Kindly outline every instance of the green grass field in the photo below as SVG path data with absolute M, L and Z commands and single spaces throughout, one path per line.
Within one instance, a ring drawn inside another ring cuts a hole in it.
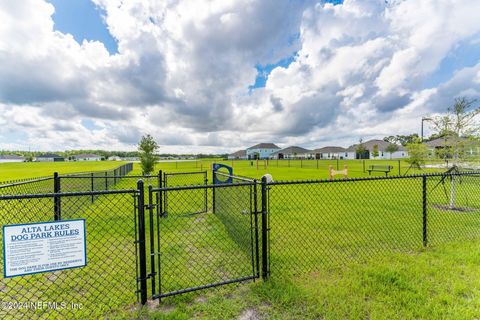
M 29 178 L 52 176 L 54 172 L 58 172 L 59 174 L 63 174 L 85 172 L 106 170 L 113 169 L 121 165 L 126 162 L 108 161 L 89 162 L 85 161 L 83 162 L 34 162 L 28 163 L 24 162 L 18 163 L 0 163 L 0 182 L 5 181 Z
M 256 161 L 242 160 L 226 161 L 228 160 L 217 160 L 189 161 L 183 161 L 161 162 L 157 164 L 156 170 L 162 170 L 166 172 L 175 172 L 205 170 L 211 170 L 212 163 L 220 163 L 232 166 L 235 174 L 260 179 L 263 174 L 270 173 L 276 181 L 281 180 L 306 180 L 327 179 L 329 166 L 332 166 L 336 171 L 337 167 L 342 170 L 346 164 L 349 172 L 348 177 L 353 178 L 369 176 L 368 169 L 370 165 L 389 165 L 393 167 L 389 175 L 404 175 L 408 170 L 408 174 L 415 174 L 439 172 L 445 169 L 428 168 L 423 170 L 413 169 L 409 169 L 409 165 L 406 161 L 390 160 L 337 160 L 295 160 L 258 160 L 258 167 Z M 428 161 L 429 165 L 436 164 L 434 165 L 444 164 L 444 161 Z M 370 176 L 385 176 L 384 172 L 372 172 Z M 336 176 L 336 180 L 344 177 Z
M 445 245 L 423 251 L 389 255 L 380 260 L 374 260 L 360 264 L 355 264 L 335 269 L 325 269 L 291 278 L 273 277 L 267 282 L 260 281 L 212 289 L 168 299 L 159 304 L 153 304 L 148 308 L 120 315 L 124 319 L 138 318 L 167 319 L 300 319 L 477 319 L 480 315 L 480 280 L 478 268 L 480 263 L 479 241 L 467 241 L 460 243 Z
M 480 225 L 480 186 L 478 178 L 466 178 L 457 182 L 457 206 L 470 209 L 464 213 L 442 209 L 448 202 L 449 181 L 437 188 L 438 178 L 432 178 L 427 182 L 428 198 L 429 248 L 422 247 L 422 179 L 384 180 L 330 183 L 270 185 L 271 278 L 266 283 L 261 280 L 200 291 L 149 303 L 149 307 L 140 309 L 133 304 L 135 285 L 132 197 L 128 195 L 111 196 L 85 197 L 63 201 L 63 219 L 87 218 L 89 265 L 85 268 L 26 277 L 20 281 L 2 280 L 2 292 L 10 296 L 20 290 L 16 298 L 54 299 L 60 295 L 73 300 L 80 291 L 86 304 L 84 310 L 68 316 L 79 318 L 92 314 L 96 317 L 123 318 L 189 319 L 193 318 L 224 319 L 253 317 L 271 319 L 336 319 L 340 318 L 405 319 L 432 318 L 455 319 L 479 318 L 480 299 L 478 233 Z M 222 280 L 251 275 L 250 216 L 243 213 L 249 210 L 249 187 L 225 189 L 217 194 L 217 209 L 215 215 L 209 210 L 204 214 L 184 215 L 203 208 L 204 190 L 172 191 L 169 195 L 169 217 L 160 220 L 162 263 L 162 288 L 166 291 L 180 289 Z M 268 168 L 258 169 L 246 161 L 234 163 L 235 174 L 259 178 L 268 171 L 277 180 L 326 179 L 328 165 L 335 165 L 335 161 L 314 163 L 302 163 L 302 168 L 274 166 L 272 162 Z M 51 220 L 52 200 L 30 202 L 20 201 L 1 207 L 2 217 L 16 213 L 7 223 Z M 209 162 L 187 164 L 181 163 L 158 163 L 156 170 L 167 172 L 191 171 L 210 168 Z M 348 163 L 352 177 L 367 176 L 360 161 Z M 137 179 L 121 179 L 114 189 L 133 189 Z M 47 291 L 39 291 L 46 279 L 52 283 Z M 139 166 L 135 165 L 132 175 L 140 174 Z M 175 183 L 186 184 L 194 182 L 186 179 Z M 207 196 L 210 202 L 213 196 L 210 189 Z M 156 185 L 155 179 L 146 182 Z M 91 167 L 81 171 L 95 170 Z

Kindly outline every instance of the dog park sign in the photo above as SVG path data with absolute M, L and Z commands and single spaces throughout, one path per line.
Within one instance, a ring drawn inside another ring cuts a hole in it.
M 18 276 L 74 268 L 86 266 L 86 240 L 85 219 L 79 219 L 77 220 L 68 220 L 27 224 L 3 225 L 3 236 L 4 277 L 7 278 Z

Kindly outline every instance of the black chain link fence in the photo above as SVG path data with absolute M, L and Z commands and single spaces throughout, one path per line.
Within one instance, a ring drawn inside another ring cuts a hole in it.
M 470 172 L 444 175 L 439 174 L 404 177 L 319 181 L 277 182 L 268 184 L 268 195 L 267 200 L 270 235 L 269 248 L 270 257 L 269 264 L 272 274 L 299 273 L 313 271 L 323 267 L 337 267 L 352 262 L 364 261 L 393 252 L 405 252 L 450 241 L 462 241 L 480 236 L 480 174 Z
M 94 172 L 74 173 L 61 175 L 55 174 L 51 177 L 33 178 L 29 178 L 8 181 L 0 182 L 0 195 L 38 194 L 58 192 L 81 192 L 103 190 L 107 190 L 120 182 L 122 178 L 128 175 L 133 169 L 133 163 L 128 163 L 115 168 L 116 169 Z M 55 190 L 55 183 L 60 190 Z M 131 188 L 135 188 L 134 184 Z
M 157 261 L 148 261 L 148 269 L 152 275 L 158 269 L 157 280 L 152 279 L 153 298 L 161 298 L 200 289 L 251 279 L 258 277 L 257 266 L 255 225 L 255 213 L 251 210 L 249 201 L 253 183 L 248 183 L 220 186 L 204 185 L 151 189 L 151 199 L 165 199 L 165 194 L 168 194 L 168 201 L 175 204 L 175 210 L 165 211 L 164 203 L 155 203 L 154 207 L 161 208 L 155 217 L 153 208 L 149 219 L 151 244 L 149 244 L 150 256 L 156 257 Z M 217 200 L 214 213 L 210 208 L 206 211 L 198 212 L 198 208 L 205 207 L 204 193 L 215 194 Z M 150 268 L 158 263 L 158 267 Z
M 208 202 L 209 188 L 197 189 L 184 189 L 182 193 L 183 198 L 183 202 L 176 201 L 176 198 L 170 198 L 170 192 L 163 192 L 164 200 L 164 214 L 168 216 L 168 214 L 176 214 L 199 213 L 208 211 Z M 180 186 L 191 186 L 206 185 L 208 184 L 207 171 L 196 171 L 192 172 L 170 173 L 163 173 L 163 187 L 166 188 Z
M 37 179 L 38 188 L 20 189 L 25 184 L 15 183 L 14 190 L 25 194 L 0 195 L 0 221 L 2 225 L 86 218 L 88 263 L 82 268 L 4 279 L 0 285 L 0 293 L 12 301 L 37 301 L 82 304 L 82 309 L 59 308 L 0 310 L 1 318 L 77 318 L 114 317 L 115 312 L 132 308 L 139 292 L 141 302 L 146 303 L 147 295 L 155 299 L 205 288 L 262 277 L 306 273 L 321 269 L 374 259 L 393 252 L 408 252 L 451 241 L 459 241 L 477 238 L 480 234 L 480 172 L 457 172 L 399 177 L 387 177 L 335 180 L 258 182 L 252 179 L 217 172 L 216 184 L 208 185 L 206 171 L 181 174 L 159 174 L 151 177 L 125 176 L 117 172 L 112 175 L 94 176 L 93 181 L 102 181 L 96 187 L 110 190 L 91 191 L 91 175 Z M 27 195 L 28 190 L 41 190 L 44 182 L 57 193 Z M 144 177 L 146 187 L 136 181 Z
M 44 178 L 26 179 L 18 180 L 7 182 L 2 182 L 0 185 L 0 195 L 28 194 L 35 194 L 52 193 L 54 189 L 54 177 L 46 177 Z
M 61 220 L 85 219 L 86 233 L 87 263 L 85 267 L 7 278 L 3 278 L 0 284 L 0 293 L 2 304 L 0 311 L 0 319 L 49 319 L 53 318 L 72 319 L 99 318 L 106 315 L 112 316 L 118 311 L 130 308 L 137 302 L 136 293 L 137 288 L 136 273 L 136 241 L 135 190 L 126 190 L 122 191 L 100 191 L 95 193 L 96 201 L 91 203 L 91 193 L 66 193 L 56 194 L 0 196 L 0 225 L 25 224 L 58 220 L 56 216 L 56 205 L 59 201 L 62 205 Z M 6 266 L 2 265 L 2 275 Z M 3 250 L 0 256 L 3 262 Z

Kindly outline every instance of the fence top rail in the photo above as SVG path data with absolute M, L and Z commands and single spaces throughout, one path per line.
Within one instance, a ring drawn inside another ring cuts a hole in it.
M 76 179 L 101 179 L 105 180 L 105 178 L 111 179 L 114 178 L 122 179 L 129 178 L 145 179 L 152 178 L 158 178 L 158 175 L 149 176 L 133 175 L 128 175 L 124 176 L 114 175 L 116 176 L 110 175 L 107 176 L 103 175 L 98 176 L 93 176 L 89 175 L 91 176 L 59 176 L 60 180 L 61 178 Z
M 0 195 L 0 201 L 5 200 L 19 200 L 23 199 L 44 198 L 66 197 L 83 196 L 105 195 L 112 194 L 137 194 L 139 191 L 135 189 L 125 189 L 121 190 L 106 190 L 100 191 L 78 192 L 55 193 L 35 194 L 11 195 Z
M 243 182 L 241 183 L 216 184 L 204 185 L 200 185 L 182 186 L 170 187 L 158 188 L 154 188 L 150 189 L 154 192 L 171 191 L 191 190 L 192 189 L 206 189 L 210 188 L 212 189 L 233 187 L 248 186 L 252 186 L 256 184 L 253 182 Z
M 67 174 L 63 174 L 59 176 L 62 177 L 74 177 L 78 175 L 83 175 L 87 174 L 98 173 L 111 172 L 119 169 L 127 165 L 134 164 L 131 162 L 127 162 L 115 168 L 111 169 L 96 171 L 78 172 Z
M 21 181 L 17 182 L 13 182 L 1 185 L 0 184 L 0 188 L 4 188 L 21 185 L 27 184 L 44 181 L 51 180 L 54 178 L 52 177 L 43 177 L 45 178 L 40 178 L 28 180 Z
M 251 178 L 227 174 L 220 172 L 216 171 L 215 174 L 218 175 L 235 179 L 248 182 L 254 182 L 257 180 L 253 178 Z
M 362 181 L 368 181 L 389 180 L 412 179 L 420 178 L 425 177 L 433 177 L 456 176 L 473 176 L 480 175 L 480 171 L 469 171 L 463 172 L 464 171 L 455 173 L 454 172 L 446 173 L 433 173 L 419 174 L 399 176 L 392 176 L 366 177 L 339 179 L 331 180 L 327 179 L 307 180 L 278 181 L 270 182 L 266 185 L 278 185 L 301 184 L 305 184 L 328 183 L 340 183 Z
M 164 175 L 166 176 L 171 175 L 186 175 L 193 174 L 191 175 L 196 174 L 207 174 L 207 172 L 205 169 L 204 171 L 200 171 L 184 172 L 176 172 L 166 173 L 165 171 Z

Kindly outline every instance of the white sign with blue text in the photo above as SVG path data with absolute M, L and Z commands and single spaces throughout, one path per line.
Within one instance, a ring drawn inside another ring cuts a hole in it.
M 8 225 L 3 225 L 3 237 L 4 277 L 6 278 L 30 274 L 82 267 L 86 265 L 86 240 L 85 219 L 69 220 L 39 223 Z

